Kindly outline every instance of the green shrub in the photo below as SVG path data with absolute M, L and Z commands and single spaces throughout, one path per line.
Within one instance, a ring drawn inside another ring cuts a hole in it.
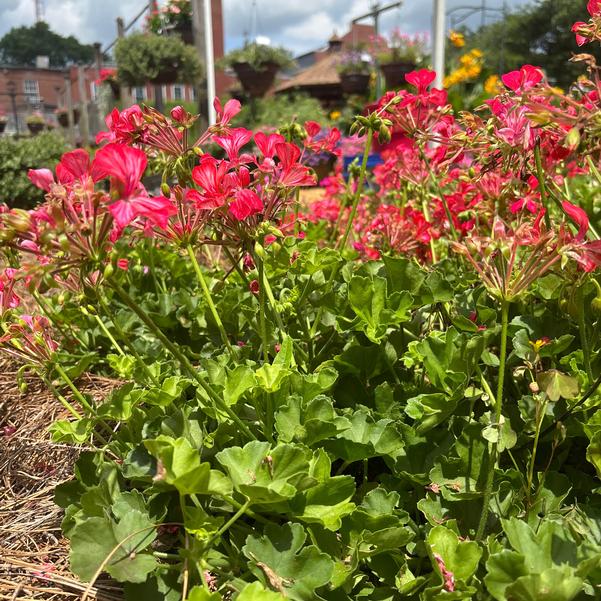
M 282 95 L 256 100 L 243 106 L 242 110 L 235 119 L 236 126 L 242 126 L 252 129 L 271 126 L 277 128 L 293 120 L 302 124 L 308 120 L 314 120 L 323 123 L 327 122 L 328 118 L 319 101 L 306 95 L 299 94 L 294 96 Z
M 47 168 L 53 168 L 67 148 L 64 138 L 59 134 L 51 132 L 45 132 L 34 137 L 17 140 L 6 136 L 0 138 L 0 202 L 8 204 L 10 207 L 31 208 L 43 200 L 44 192 L 32 185 L 27 176 L 28 169 Z

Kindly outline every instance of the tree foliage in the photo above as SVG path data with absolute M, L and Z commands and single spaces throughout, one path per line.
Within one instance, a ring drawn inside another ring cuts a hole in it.
M 5 64 L 24 66 L 35 66 L 36 56 L 49 56 L 50 66 L 59 68 L 80 62 L 91 62 L 94 58 L 94 49 L 92 45 L 81 44 L 74 36 L 65 37 L 52 31 L 47 23 L 39 22 L 30 27 L 23 26 L 11 29 L 0 41 L 0 61 Z
M 538 65 L 544 69 L 550 81 L 558 85 L 568 87 L 583 71 L 581 64 L 568 62 L 571 56 L 583 51 L 576 44 L 574 34 L 570 31 L 573 22 L 587 20 L 586 4 L 581 0 L 538 0 L 508 14 L 502 19 L 479 30 L 471 41 L 480 48 L 490 57 L 497 57 L 500 71 L 506 72 L 526 64 Z M 591 45 L 584 51 L 595 53 Z

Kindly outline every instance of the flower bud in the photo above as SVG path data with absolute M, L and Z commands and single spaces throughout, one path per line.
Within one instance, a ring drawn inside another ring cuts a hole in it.
M 188 115 L 186 110 L 182 106 L 178 105 L 171 109 L 170 113 L 172 118 L 178 123 L 182 125 L 186 123 Z
M 601 296 L 596 296 L 591 302 L 590 306 L 592 314 L 596 317 L 601 317 Z
M 114 268 L 112 264 L 107 264 L 105 267 L 104 272 L 103 274 L 105 279 L 110 279 L 114 273 Z
M 166 182 L 163 182 L 161 185 L 161 191 L 163 195 L 167 198 L 169 198 L 171 193 L 171 190 L 169 186 Z
M 577 149 L 580 143 L 580 133 L 578 127 L 573 127 L 568 133 L 565 139 L 565 146 L 572 151 Z

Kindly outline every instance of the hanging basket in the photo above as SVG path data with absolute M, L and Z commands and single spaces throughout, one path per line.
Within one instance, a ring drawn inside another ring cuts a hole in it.
M 409 62 L 403 62 L 399 61 L 380 65 L 380 68 L 384 76 L 386 88 L 388 90 L 396 90 L 406 83 L 405 75 L 415 70 L 416 66 L 415 63 Z
M 169 33 L 177 34 L 181 38 L 183 42 L 189 45 L 194 45 L 194 38 L 192 26 L 192 22 L 188 23 L 181 23 L 175 26 L 169 30 Z
M 344 94 L 351 95 L 365 95 L 369 87 L 370 79 L 370 75 L 363 73 L 345 73 L 340 75 L 341 86 Z
M 159 85 L 163 85 L 179 83 L 180 70 L 178 66 L 171 66 L 164 69 L 153 79 L 151 83 Z
M 45 123 L 35 122 L 31 123 L 27 123 L 27 127 L 32 135 L 36 135 L 40 133 L 45 129 L 46 125 Z
M 68 122 L 68 112 L 62 112 L 57 115 L 58 124 L 64 128 L 68 127 L 69 123 Z M 78 122 L 80 117 L 80 111 L 77 109 L 73 109 L 73 122 L 75 126 Z
M 246 93 L 255 98 L 259 98 L 264 96 L 274 83 L 276 75 L 279 69 L 279 65 L 275 63 L 267 63 L 263 65 L 261 69 L 256 69 L 248 63 L 234 63 L 232 67 Z

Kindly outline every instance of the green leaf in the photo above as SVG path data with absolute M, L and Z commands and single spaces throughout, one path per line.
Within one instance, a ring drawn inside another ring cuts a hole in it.
M 140 388 L 136 389 L 134 383 L 128 383 L 110 392 L 106 400 L 98 409 L 99 415 L 109 417 L 116 420 L 123 421 L 128 421 L 131 417 L 133 408 L 144 400 L 147 394 L 146 390 Z
M 568 399 L 572 399 L 578 396 L 579 390 L 579 386 L 578 381 L 575 377 L 569 376 L 555 369 L 552 369 L 547 371 L 537 374 L 537 382 L 541 390 L 546 393 L 549 400 L 556 402 L 561 398 Z
M 332 574 L 334 563 L 327 554 L 321 552 L 314 546 L 303 547 L 307 536 L 303 527 L 297 523 L 287 523 L 282 525 L 270 524 L 266 526 L 263 536 L 251 535 L 247 538 L 246 544 L 242 549 L 244 554 L 250 561 L 251 570 L 264 584 L 281 593 L 287 598 L 299 601 L 314 601 L 316 589 L 327 584 Z
M 601 479 L 601 430 L 594 433 L 587 448 L 586 455 L 587 460 L 594 466 L 597 472 L 597 476 Z
M 94 428 L 94 424 L 92 420 L 88 418 L 84 418 L 73 421 L 65 420 L 56 420 L 49 428 L 53 442 L 57 442 L 83 444 L 90 439 Z
M 155 439 L 144 441 L 145 446 L 152 456 L 156 458 L 158 463 L 157 468 L 156 482 L 164 482 L 174 487 L 182 494 L 223 494 L 223 476 L 216 471 L 210 469 L 210 464 L 206 462 L 201 463 L 199 451 L 192 446 L 187 439 L 183 438 L 174 439 L 168 436 L 161 435 Z
M 381 455 L 389 455 L 394 456 L 403 446 L 403 441 L 397 429 L 393 420 L 388 419 L 374 420 L 368 411 L 362 410 L 356 412 L 350 417 L 351 427 L 338 434 L 336 439 L 326 440 L 325 445 L 328 450 L 344 460 L 351 462 Z
M 107 359 L 110 366 L 120 378 L 130 378 L 136 365 L 136 358 L 130 355 L 121 355 L 109 353 Z
M 272 364 L 265 364 L 255 371 L 258 385 L 268 392 L 274 392 L 278 390 L 286 377 L 292 373 L 291 367 L 295 364 L 293 354 L 293 343 L 290 337 L 286 336 L 282 342 L 281 347 Z
M 539 574 L 530 574 L 519 578 L 512 584 L 505 589 L 505 598 L 512 601 L 571 601 L 582 591 L 583 581 L 574 575 L 574 570 L 570 566 L 551 567 Z
M 239 594 L 235 597 L 235 601 L 285 601 L 286 597 L 281 594 L 282 593 L 272 591 L 266 588 L 259 582 L 255 582 L 245 586 Z
M 300 520 L 307 523 L 318 523 L 328 530 L 337 531 L 341 526 L 341 521 L 343 517 L 353 512 L 356 505 L 350 501 L 355 493 L 355 482 L 351 476 L 336 476 L 328 479 L 311 488 L 291 503 L 295 515 Z
M 243 447 L 229 447 L 218 453 L 216 458 L 227 471 L 235 489 L 256 503 L 269 504 L 293 498 L 299 490 L 303 490 L 315 484 L 315 480 L 308 475 L 310 462 L 312 455 L 310 451 L 297 445 L 285 444 L 279 444 L 272 451 L 269 442 L 251 441 Z
M 257 378 L 251 367 L 244 365 L 238 365 L 232 370 L 228 370 L 225 383 L 224 392 L 224 400 L 230 406 L 235 405 L 245 392 L 255 386 L 257 382 Z
M 221 595 L 217 592 L 208 592 L 205 588 L 198 586 L 194 586 L 189 592 L 186 598 L 187 601 L 222 601 Z
M 147 514 L 132 508 L 130 504 L 122 499 L 121 507 L 116 504 L 115 508 L 119 517 L 118 521 L 107 517 L 91 517 L 77 524 L 71 532 L 71 545 L 70 558 L 72 571 L 85 582 L 90 581 L 103 563 L 105 571 L 120 582 L 129 582 L 140 583 L 145 581 L 147 574 L 156 569 L 156 561 L 153 555 L 145 551 L 156 537 L 156 529 Z
M 335 436 L 339 433 L 351 427 L 351 423 L 347 418 L 338 416 L 334 409 L 333 402 L 327 397 L 319 396 L 305 404 L 299 396 L 291 396 L 285 406 L 280 409 L 276 415 L 276 428 L 281 442 L 291 442 L 295 440 L 311 446 L 321 441 Z
M 182 396 L 186 389 L 190 386 L 191 382 L 185 378 L 178 376 L 170 376 L 163 381 L 160 388 L 155 387 L 150 389 L 146 398 L 144 399 L 146 403 L 163 407 L 167 407 Z
M 455 579 L 467 583 L 477 569 L 483 551 L 476 541 L 460 541 L 456 533 L 449 529 L 443 526 L 435 526 L 428 535 L 428 543 L 432 561 L 434 568 L 439 570 L 438 562 L 433 558 L 435 554 L 441 557 L 444 562 L 446 568 L 454 575 Z
M 486 564 L 487 574 L 484 579 L 487 589 L 497 601 L 506 601 L 505 589 L 512 584 L 519 578 L 528 574 L 524 556 L 517 552 L 504 549 L 499 553 L 490 556 Z

